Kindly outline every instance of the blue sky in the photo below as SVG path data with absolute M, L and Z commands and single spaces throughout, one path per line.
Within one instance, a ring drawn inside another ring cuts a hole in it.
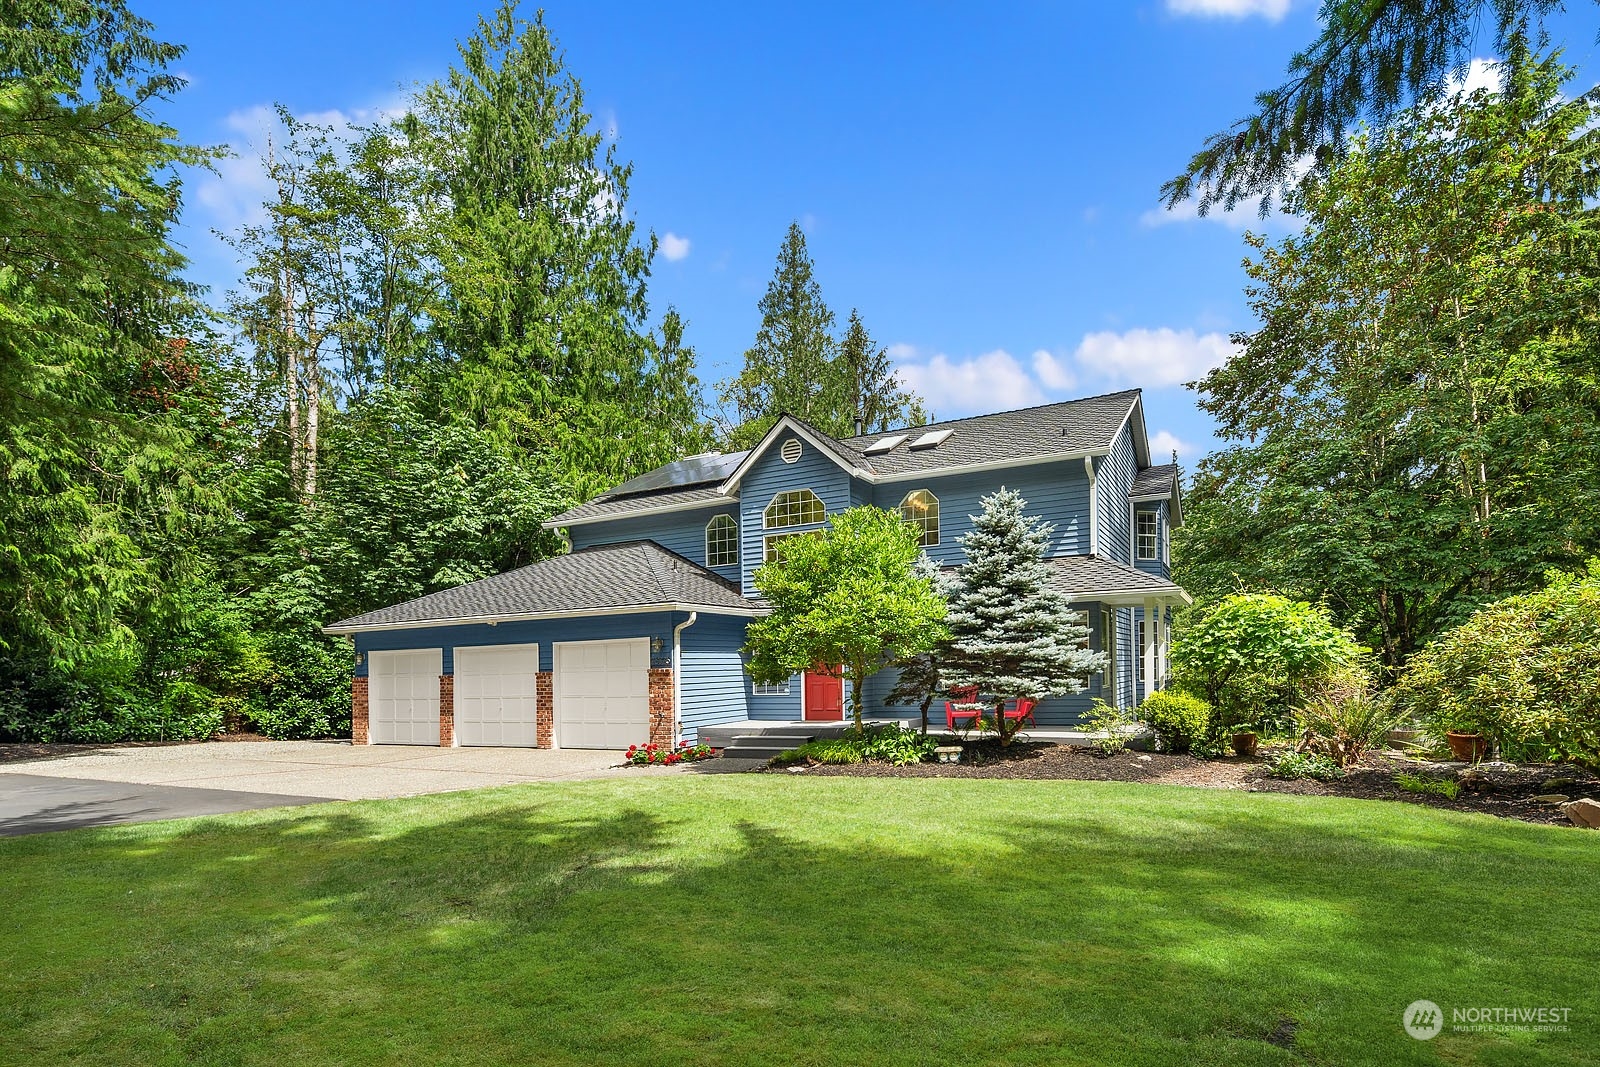
M 664 241 L 649 289 L 654 313 L 678 306 L 708 385 L 735 370 L 760 321 L 756 306 L 791 218 L 805 227 L 824 296 L 842 320 L 852 306 L 942 418 L 1142 386 L 1158 455 L 1178 447 L 1187 466 L 1212 446 L 1211 424 L 1181 385 L 1229 352 L 1228 333 L 1252 325 L 1243 294 L 1241 231 L 1255 216 L 1197 219 L 1191 211 L 1160 212 L 1156 193 L 1207 135 L 1244 114 L 1254 93 L 1279 82 L 1289 55 L 1316 35 L 1315 4 L 1301 0 L 1177 0 L 1007 7 L 829 4 L 696 6 L 551 2 L 545 15 L 586 91 L 589 108 L 635 167 L 628 211 Z M 159 2 L 137 4 L 162 37 L 190 47 L 179 66 L 192 83 L 164 113 L 191 142 L 233 144 L 240 157 L 190 185 L 183 233 L 196 279 L 224 291 L 235 276 L 231 255 L 211 234 L 248 219 L 264 192 L 256 161 L 273 101 L 305 116 L 365 118 L 399 103 L 407 85 L 442 75 L 474 21 L 466 3 Z M 1571 59 L 1588 68 L 1594 30 L 1564 35 Z

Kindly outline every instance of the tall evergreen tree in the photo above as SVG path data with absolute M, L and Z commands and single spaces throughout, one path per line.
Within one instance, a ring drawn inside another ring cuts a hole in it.
M 1018 492 L 1003 488 L 981 500 L 982 510 L 961 542 L 966 559 L 957 569 L 949 592 L 948 643 L 942 650 L 941 679 L 950 687 L 974 686 L 993 700 L 996 725 L 1003 745 L 1009 744 L 1022 724 L 1008 723 L 1000 713 L 1005 701 L 1023 698 L 1038 699 L 1083 691 L 1089 674 L 1106 668 L 1105 655 L 1087 648 L 1088 626 L 1080 613 L 1069 610 L 1066 598 L 1052 587 L 1044 553 L 1054 527 L 1025 513 L 1026 502 Z
M 843 339 L 834 337 L 835 318 L 822 296 L 804 234 L 797 223 L 792 223 L 780 248 L 773 278 L 759 305 L 763 318 L 753 346 L 745 352 L 742 372 L 719 385 L 719 400 L 728 413 L 722 433 L 730 447 L 743 448 L 755 445 L 782 414 L 791 414 L 838 438 L 897 426 L 927 423 L 928 415 L 921 400 L 904 388 L 895 376 L 886 349 L 875 345 L 858 313 L 853 310 Z
M 439 257 L 444 296 L 436 324 L 439 342 L 455 365 L 439 384 L 441 410 L 467 417 L 509 447 L 559 457 L 567 484 L 580 494 L 601 490 L 677 455 L 684 441 L 696 437 L 699 384 L 679 363 L 665 369 L 662 344 L 647 328 L 646 287 L 656 242 L 641 243 L 626 209 L 630 173 L 585 109 L 582 89 L 539 14 L 530 22 L 516 18 L 514 3 L 507 2 L 460 47 L 460 61 L 445 78 L 424 90 L 418 113 L 431 133 L 430 164 L 438 170 L 445 217 L 440 224 Z M 640 411 L 653 411 L 661 418 L 641 419 Z
M 1256 97 L 1256 111 L 1208 139 L 1181 174 L 1164 184 L 1161 194 L 1169 207 L 1193 196 L 1202 214 L 1217 205 L 1229 210 L 1241 201 L 1260 196 L 1263 209 L 1275 194 L 1286 194 L 1309 165 L 1321 171 L 1343 156 L 1347 134 L 1361 120 L 1380 129 L 1408 107 L 1438 99 L 1478 52 L 1480 30 L 1490 29 L 1503 56 L 1509 57 L 1546 16 L 1565 7 L 1561 0 L 1330 0 L 1322 5 L 1318 39 L 1290 59 L 1287 82 Z
M 905 388 L 896 376 L 886 348 L 878 346 L 870 336 L 857 310 L 852 309 L 846 331 L 827 375 L 837 395 L 818 425 L 835 436 L 843 437 L 880 432 L 891 428 L 926 424 L 931 420 L 921 399 Z
M 736 448 L 750 447 L 762 437 L 781 414 L 790 414 L 811 422 L 825 409 L 829 366 L 835 355 L 834 316 L 824 301 L 802 229 L 792 221 L 780 249 L 774 275 L 758 306 L 763 318 L 752 347 L 745 352 L 742 372 L 720 384 L 720 403 L 732 409 L 732 418 L 725 430 L 729 445 Z

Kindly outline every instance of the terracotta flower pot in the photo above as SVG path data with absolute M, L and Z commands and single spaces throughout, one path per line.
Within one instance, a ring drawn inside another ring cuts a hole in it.
M 1252 756 L 1256 754 L 1258 743 L 1258 735 L 1253 732 L 1240 732 L 1232 735 L 1231 742 L 1233 749 L 1238 756 Z
M 1448 731 L 1446 737 L 1454 759 L 1465 762 L 1480 762 L 1488 752 L 1488 740 L 1478 733 Z

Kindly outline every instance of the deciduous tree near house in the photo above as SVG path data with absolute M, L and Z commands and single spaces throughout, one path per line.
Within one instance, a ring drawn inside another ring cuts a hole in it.
M 1187 524 L 1176 532 L 1179 580 L 1203 600 L 1215 601 L 1241 587 L 1321 601 L 1395 672 L 1432 635 L 1462 621 L 1481 603 L 1537 585 L 1545 567 L 1575 565 L 1600 545 L 1600 504 L 1591 488 L 1600 478 L 1600 317 L 1595 300 L 1600 224 L 1591 203 L 1600 184 L 1599 108 L 1593 94 L 1563 100 L 1559 89 L 1568 72 L 1523 51 L 1506 66 L 1504 89 L 1429 107 L 1356 144 L 1350 156 L 1290 198 L 1306 229 L 1274 245 L 1253 237 L 1249 295 L 1262 327 L 1239 338 L 1240 352 L 1197 384 L 1200 407 L 1216 416 L 1225 445 L 1201 463 L 1186 504 Z
M 950 687 L 975 686 L 993 702 L 996 727 L 1002 745 L 1010 745 L 1022 722 L 1006 722 L 1001 712 L 1007 700 L 1038 699 L 1083 691 L 1089 674 L 1106 668 L 1106 656 L 1087 647 L 1089 628 L 1080 613 L 1070 610 L 1066 598 L 1052 587 L 1044 553 L 1053 527 L 1025 513 L 1026 501 L 1015 490 L 1003 489 L 981 499 L 982 510 L 962 542 L 966 560 L 958 566 L 951 584 L 947 622 L 950 635 L 941 666 L 941 679 Z
M 776 684 L 817 664 L 838 665 L 849 685 L 854 726 L 861 730 L 864 680 L 888 664 L 928 650 L 944 636 L 945 601 L 926 572 L 915 566 L 921 552 L 916 534 L 896 513 L 872 507 L 855 507 L 833 515 L 830 526 L 817 533 L 788 538 L 778 559 L 758 567 L 753 582 L 771 607 L 771 614 L 750 624 L 744 649 L 752 678 L 759 684 Z

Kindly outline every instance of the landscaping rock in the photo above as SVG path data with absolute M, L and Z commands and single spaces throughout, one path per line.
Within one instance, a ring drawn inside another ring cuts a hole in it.
M 1552 793 L 1531 797 L 1533 802 L 1555 805 L 1566 803 L 1572 799 L 1569 795 L 1560 793 Z
M 1505 761 L 1491 761 L 1469 766 L 1458 772 L 1457 778 L 1462 788 L 1472 792 L 1499 792 L 1516 791 L 1531 788 L 1538 777 L 1534 771 Z
M 1600 829 L 1600 802 L 1592 799 L 1580 799 L 1563 804 L 1561 809 L 1574 824 L 1581 827 Z
M 1541 784 L 1541 788 L 1548 792 L 1553 793 L 1572 788 L 1576 783 L 1576 779 L 1569 777 L 1550 777 Z

